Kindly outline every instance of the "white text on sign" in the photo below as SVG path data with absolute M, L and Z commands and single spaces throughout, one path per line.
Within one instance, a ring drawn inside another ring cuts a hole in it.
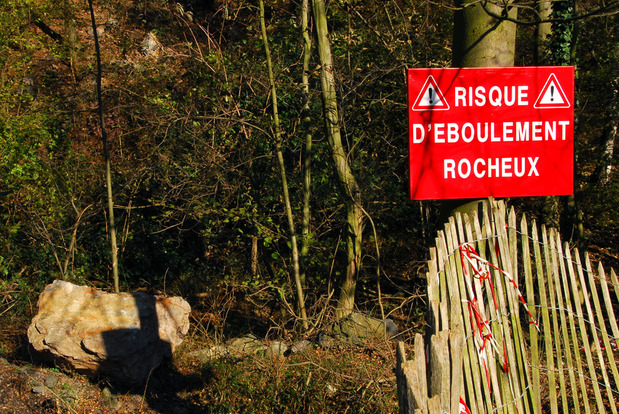
M 444 159 L 444 179 L 455 179 L 457 178 L 466 179 L 472 176 L 480 179 L 485 178 L 500 178 L 523 177 L 540 177 L 537 168 L 539 157 L 508 157 L 506 158 L 478 158 L 471 162 L 468 158 L 463 158 L 457 161 L 453 159 Z
M 489 122 L 465 123 L 461 125 L 457 123 L 427 123 L 427 134 L 425 124 L 417 123 L 411 125 L 412 144 L 421 144 L 427 136 L 435 144 L 448 143 L 456 143 L 460 142 L 469 143 L 474 141 L 482 143 L 489 142 L 511 142 L 562 141 L 566 140 L 568 128 L 570 124 L 570 120 L 561 120 L 557 121 L 522 121 L 497 123 Z
M 528 85 L 520 85 L 518 86 L 493 86 L 486 90 L 485 86 L 469 87 L 455 87 L 455 106 L 470 107 L 480 107 L 484 106 L 488 103 L 495 107 L 518 105 L 516 106 L 525 106 L 529 105 L 528 96 Z

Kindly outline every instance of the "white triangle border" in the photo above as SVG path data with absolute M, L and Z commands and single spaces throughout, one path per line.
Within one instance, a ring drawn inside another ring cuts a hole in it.
M 450 107 L 442 91 L 438 86 L 438 84 L 432 75 L 429 75 L 422 87 L 414 103 L 411 107 L 412 111 L 420 112 L 425 111 L 441 111 L 450 110 Z M 425 87 L 429 84 L 434 87 L 435 91 L 442 102 L 444 103 L 445 107 L 440 107 L 432 106 L 421 108 L 416 108 L 424 95 L 427 88 Z
M 547 80 L 537 98 L 535 102 L 533 107 L 536 109 L 566 109 L 571 107 L 571 104 L 569 100 L 557 78 L 553 71 L 549 76 Z M 559 93 L 561 97 L 565 99 L 565 103 L 553 106 L 545 104 L 541 106 L 539 104 L 543 97 L 546 93 L 552 80 L 554 80 L 557 87 Z

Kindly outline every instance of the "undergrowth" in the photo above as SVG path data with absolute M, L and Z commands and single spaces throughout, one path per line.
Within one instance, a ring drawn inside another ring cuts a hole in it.
M 348 347 L 336 349 L 315 349 L 284 359 L 276 359 L 261 355 L 254 355 L 241 359 L 227 357 L 202 363 L 184 359 L 177 365 L 181 371 L 197 375 L 200 386 L 193 390 L 181 391 L 179 395 L 191 408 L 211 413 L 340 413 L 386 413 L 397 412 L 398 407 L 394 369 L 395 359 L 389 343 L 383 343 L 375 347 Z

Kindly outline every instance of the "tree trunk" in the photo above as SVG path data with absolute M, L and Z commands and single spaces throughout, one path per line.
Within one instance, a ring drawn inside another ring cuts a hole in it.
M 510 7 L 511 1 L 507 1 L 505 6 L 499 6 L 475 0 L 455 0 L 456 10 L 454 18 L 453 49 L 452 63 L 454 67 L 509 67 L 514 66 L 516 34 L 516 24 L 493 16 L 501 16 L 516 19 L 518 9 Z M 483 208 L 484 200 L 451 200 L 442 202 L 440 216 L 441 222 L 457 212 L 464 214 L 479 214 Z
M 252 236 L 251 239 L 251 252 L 250 267 L 250 271 L 252 278 L 253 279 L 257 277 L 258 275 L 258 237 L 256 236 Z
M 503 16 L 515 19 L 517 15 L 517 8 L 510 7 L 511 1 L 507 1 L 505 7 L 474 0 L 456 0 L 457 11 L 455 17 L 454 28 L 453 65 L 457 67 L 509 67 L 514 65 L 516 32 L 516 24 L 512 22 L 493 17 L 493 15 Z
M 267 62 L 267 66 L 271 92 L 274 125 L 276 138 L 276 150 L 278 163 L 282 185 L 282 189 L 286 213 L 288 221 L 291 242 L 293 269 L 295 283 L 297 296 L 297 304 L 304 331 L 309 328 L 305 306 L 304 294 L 300 276 L 299 254 L 293 215 L 290 199 L 286 173 L 282 150 L 282 137 L 279 119 L 277 94 L 274 80 L 272 64 L 266 29 L 264 10 L 264 1 L 259 0 L 260 14 L 260 21 L 263 40 Z
M 548 54 L 547 45 L 549 37 L 551 33 L 551 23 L 539 23 L 536 28 L 536 35 L 535 39 L 536 43 L 536 61 L 537 65 L 548 65 Z M 537 10 L 540 20 L 547 20 L 550 18 L 552 9 L 552 0 L 538 0 L 537 5 Z
M 346 272 L 340 282 L 340 291 L 337 309 L 337 316 L 342 317 L 352 312 L 354 304 L 356 285 L 361 263 L 361 248 L 364 216 L 361 201 L 361 191 L 352 171 L 342 140 L 341 134 L 332 55 L 328 32 L 325 4 L 323 0 L 312 0 L 314 18 L 315 22 L 319 55 L 321 66 L 321 82 L 324 116 L 326 124 L 327 136 L 339 182 L 346 196 L 345 201 L 347 216 L 347 230 L 346 234 L 347 250 L 347 267 Z
M 569 230 L 566 229 L 565 234 L 569 233 L 574 235 L 573 239 L 578 247 L 585 251 L 586 247 L 586 242 L 584 228 L 584 223 L 583 219 L 584 215 L 575 189 L 574 194 L 567 196 L 567 209 L 568 219 L 571 225 Z M 577 21 L 568 23 L 569 28 L 571 23 L 571 36 L 569 36 L 569 53 L 568 60 L 561 64 L 572 65 L 576 65 L 576 58 L 578 31 Z M 567 1 L 554 3 L 553 7 L 564 5 L 562 8 L 567 18 L 579 15 L 579 0 L 565 0 Z M 574 147 L 577 148 L 577 134 L 575 137 Z M 578 160 L 576 152 L 574 162 L 576 164 Z M 575 124 L 578 125 L 578 120 L 575 119 Z M 578 182 L 575 176 L 574 182 Z M 577 118 L 577 113 L 574 118 Z
M 117 294 L 120 290 L 119 285 L 118 262 L 117 240 L 114 213 L 114 207 L 112 186 L 111 173 L 111 163 L 108 150 L 107 137 L 102 100 L 102 92 L 101 87 L 102 71 L 100 51 L 98 39 L 97 28 L 92 0 L 88 1 L 91 16 L 97 64 L 97 73 L 96 80 L 97 88 L 98 110 L 99 115 L 105 164 L 105 173 L 108 207 L 108 221 L 112 260 L 112 266 L 114 290 Z
M 301 233 L 302 236 L 301 257 L 302 262 L 309 254 L 310 235 L 309 230 L 311 217 L 310 212 L 312 149 L 311 117 L 309 93 L 309 81 L 310 71 L 309 67 L 311 58 L 311 39 L 308 26 L 309 18 L 309 0 L 303 0 L 302 4 L 301 23 L 301 27 L 304 47 L 303 52 L 303 62 L 302 85 L 303 105 L 302 114 L 305 137 L 305 149 L 303 159 L 303 213 Z M 304 287 L 306 284 L 306 275 L 303 267 L 301 274 L 301 282 Z

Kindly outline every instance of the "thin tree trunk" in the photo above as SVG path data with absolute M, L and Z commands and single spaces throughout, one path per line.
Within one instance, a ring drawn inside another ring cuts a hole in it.
M 251 241 L 251 249 L 250 270 L 252 278 L 256 278 L 258 274 L 258 237 L 256 236 L 252 236 Z
M 270 51 L 266 29 L 264 10 L 264 1 L 259 0 L 260 14 L 260 21 L 263 40 L 267 62 L 267 66 L 271 92 L 273 115 L 276 139 L 276 150 L 282 186 L 285 208 L 287 216 L 291 240 L 293 269 L 296 288 L 298 305 L 300 316 L 304 330 L 309 329 L 305 305 L 305 300 L 300 275 L 299 254 L 292 210 L 290 200 L 284 161 L 282 150 L 282 137 L 279 119 L 276 88 L 273 73 Z
M 552 23 L 539 23 L 536 28 L 536 63 L 539 65 L 547 65 L 550 63 L 548 45 L 552 29 Z M 547 227 L 553 227 L 559 229 L 560 223 L 560 200 L 558 196 L 544 196 L 542 212 L 543 210 L 542 222 Z M 552 0 L 538 0 L 537 5 L 537 10 L 540 20 L 547 20 L 551 17 L 552 9 Z
M 311 50 L 311 39 L 308 25 L 309 19 L 309 0 L 303 0 L 302 4 L 301 23 L 302 36 L 304 44 L 303 59 L 302 87 L 303 103 L 302 115 L 305 134 L 305 148 L 303 160 L 303 213 L 301 233 L 302 235 L 301 259 L 303 262 L 309 253 L 310 237 L 309 229 L 310 225 L 310 199 L 311 193 L 312 151 L 311 114 L 310 108 L 309 85 Z M 301 282 L 304 287 L 306 284 L 306 275 L 304 266 L 301 273 Z
M 539 65 L 545 65 L 549 63 L 547 58 L 548 54 L 547 46 L 548 38 L 551 33 L 551 23 L 539 23 L 536 28 L 536 63 Z M 537 5 L 537 12 L 540 20 L 548 20 L 550 17 L 552 9 L 552 0 L 538 0 Z
M 578 247 L 585 251 L 586 248 L 586 244 L 584 228 L 584 216 L 579 199 L 576 196 L 576 188 L 573 195 L 568 196 L 568 212 L 577 243 L 578 243 Z M 573 21 L 569 60 L 566 64 L 572 65 L 576 65 L 576 55 L 578 43 L 578 21 Z M 572 12 L 572 16 L 568 17 L 576 16 L 580 14 L 580 2 L 577 0 L 571 0 Z M 575 138 L 574 147 L 577 148 L 577 141 L 578 137 L 576 134 Z M 575 166 L 577 163 L 577 154 L 576 152 L 574 160 Z M 578 120 L 575 119 L 575 124 L 578 125 Z M 575 114 L 576 119 L 579 115 Z M 574 181 L 576 183 L 576 176 Z
M 605 185 L 609 183 L 611 177 L 612 171 L 612 162 L 614 150 L 615 140 L 617 133 L 617 125 L 615 120 L 614 124 L 608 127 L 604 135 L 603 141 L 602 166 L 601 170 L 602 172 L 600 182 Z
M 118 263 L 117 241 L 114 214 L 114 209 L 112 185 L 111 172 L 111 163 L 108 150 L 107 137 L 102 100 L 102 91 L 101 86 L 102 72 L 100 50 L 98 39 L 97 28 L 92 0 L 88 0 L 91 17 L 96 55 L 97 63 L 97 76 L 96 78 L 97 86 L 98 111 L 99 115 L 105 164 L 105 174 L 107 194 L 109 221 L 108 225 L 110 238 L 112 261 L 112 267 L 114 286 L 114 290 L 117 294 L 120 290 L 119 286 Z
M 74 227 L 67 255 L 63 264 L 63 279 L 65 279 L 67 274 L 68 268 L 69 263 L 72 263 L 74 258 L 74 251 L 77 240 L 77 235 L 79 224 L 83 215 L 93 204 L 89 205 L 81 211 L 78 211 L 72 199 L 72 203 L 76 213 L 77 213 L 77 218 Z
M 327 132 L 327 136 L 339 181 L 346 195 L 345 201 L 347 216 L 347 267 L 346 272 L 340 283 L 340 292 L 337 310 L 337 316 L 342 317 L 352 312 L 354 305 L 356 285 L 361 263 L 361 248 L 364 218 L 361 200 L 361 191 L 350 166 L 346 152 L 342 143 L 339 118 L 333 62 L 328 32 L 325 4 L 323 0 L 313 0 L 312 4 L 318 44 L 318 48 L 321 66 L 321 82 L 324 114 Z

